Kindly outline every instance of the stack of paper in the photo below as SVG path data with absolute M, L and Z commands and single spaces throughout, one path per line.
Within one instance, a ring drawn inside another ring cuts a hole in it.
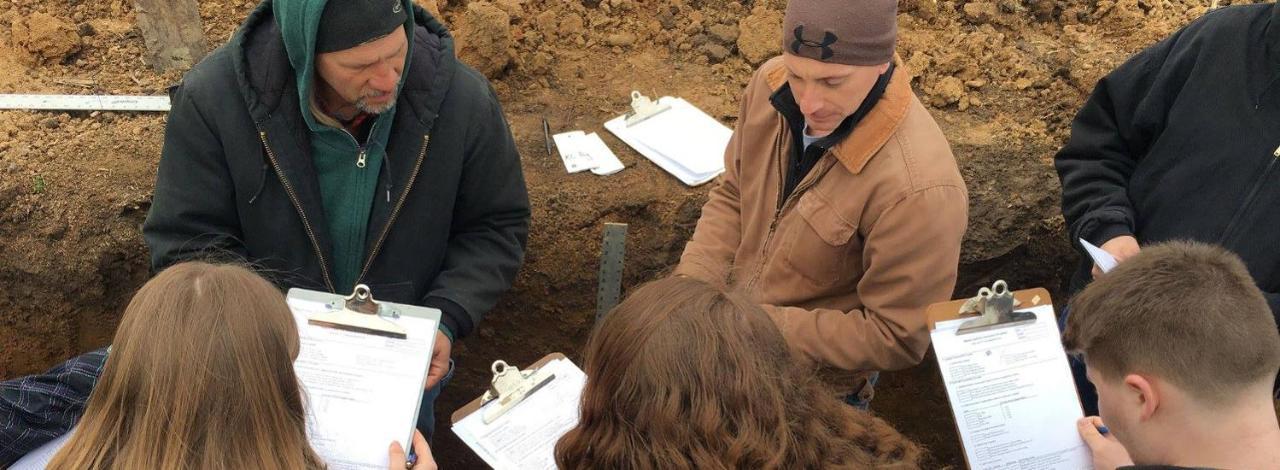
M 1076 422 L 1083 416 L 1054 317 L 1052 304 L 1028 309 L 1037 316 L 1034 323 L 1005 326 L 971 333 L 957 334 L 958 327 L 967 320 L 938 322 L 931 336 L 969 466 L 974 469 L 1002 469 L 1079 470 L 1092 468 L 1090 453 L 1077 431 Z
M 596 133 L 586 134 L 582 131 L 573 131 L 554 135 L 553 139 L 567 171 L 571 174 L 586 170 L 601 176 L 613 174 L 626 168 Z
M 658 105 L 668 105 L 669 109 L 631 125 L 627 125 L 625 115 L 605 123 L 605 128 L 658 166 L 675 176 L 686 185 L 696 186 L 710 181 L 724 171 L 724 153 L 733 131 L 682 98 L 663 97 L 658 101 Z
M 568 359 L 556 359 L 542 366 L 539 370 L 550 371 L 554 376 L 553 380 L 526 397 L 517 405 L 488 425 L 482 421 L 486 408 L 499 405 L 497 401 L 489 403 L 479 410 L 456 422 L 453 427 L 454 433 L 488 464 L 498 470 L 555 470 L 554 446 L 562 436 L 577 425 L 579 414 L 578 404 L 586 379 L 585 374 Z
M 289 304 L 294 314 L 300 338 L 300 352 L 293 365 L 306 396 L 308 432 L 311 445 L 330 469 L 386 469 L 389 462 L 388 446 L 395 440 L 408 448 L 414 429 L 437 326 L 434 320 L 404 315 L 395 321 L 407 330 L 407 340 L 312 325 L 307 321 L 310 316 L 328 311 L 327 304 L 289 298 Z

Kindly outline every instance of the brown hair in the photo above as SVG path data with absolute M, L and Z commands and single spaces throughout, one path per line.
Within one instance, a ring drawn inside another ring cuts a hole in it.
M 1210 404 L 1224 404 L 1237 398 L 1242 387 L 1274 380 L 1280 367 L 1280 334 L 1267 302 L 1238 256 L 1222 248 L 1195 242 L 1172 242 L 1148 247 L 1107 274 L 1102 275 L 1073 299 L 1063 340 L 1068 349 L 1083 354 L 1091 368 L 1112 379 L 1131 373 L 1147 373 L 1161 377 Z
M 192 262 L 171 266 L 143 286 L 126 308 L 101 377 L 88 402 L 85 414 L 71 438 L 48 466 L 53 469 L 131 469 L 136 468 L 271 469 L 324 468 L 306 439 L 304 405 L 292 364 L 300 346 L 295 322 L 281 292 L 264 279 L 242 267 Z
M 581 400 L 579 425 L 559 440 L 555 453 L 558 466 L 564 469 L 868 468 L 895 465 L 916 467 L 922 451 L 883 421 L 843 403 L 821 383 L 813 371 L 795 366 L 781 332 L 761 308 L 736 295 L 728 295 L 705 283 L 687 278 L 667 278 L 640 287 L 606 317 L 588 341 L 584 364 L 588 380 Z

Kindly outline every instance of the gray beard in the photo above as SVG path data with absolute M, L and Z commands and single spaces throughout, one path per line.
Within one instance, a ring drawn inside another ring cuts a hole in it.
M 356 108 L 362 112 L 375 115 L 384 113 L 390 110 L 394 107 L 396 102 L 395 97 L 384 105 L 372 106 L 367 103 L 365 98 L 362 98 L 355 103 Z

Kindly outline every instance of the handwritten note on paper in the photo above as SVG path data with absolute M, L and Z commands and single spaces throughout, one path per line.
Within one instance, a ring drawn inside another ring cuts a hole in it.
M 308 434 L 311 445 L 331 469 L 387 469 L 389 461 L 388 448 L 393 440 L 407 447 L 412 436 L 437 326 L 434 320 L 403 316 L 395 321 L 406 329 L 407 339 L 397 339 L 312 325 L 307 320 L 311 315 L 326 311 L 325 304 L 301 300 L 289 299 L 298 326 L 301 344 L 300 353 L 293 366 L 302 384 L 308 409 Z
M 554 447 L 557 441 L 577 424 L 579 399 L 586 380 L 585 374 L 567 359 L 556 359 L 541 367 L 553 373 L 556 378 L 488 425 L 484 424 L 482 416 L 487 408 L 497 404 L 492 402 L 454 424 L 453 429 L 456 435 L 496 470 L 553 470 L 557 468 L 554 461 Z
M 957 327 L 966 320 L 939 322 L 931 335 L 949 398 L 970 467 L 976 470 L 992 469 L 1047 470 L 1084 470 L 1093 468 L 1088 450 L 1076 431 L 1076 421 L 1083 416 L 1051 306 L 1047 305 L 1030 309 L 1037 317 L 1036 322 L 957 335 Z

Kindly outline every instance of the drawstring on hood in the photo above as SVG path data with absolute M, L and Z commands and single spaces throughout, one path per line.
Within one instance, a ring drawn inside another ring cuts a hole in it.
M 261 168 L 258 186 L 248 202 L 249 205 L 253 205 L 264 190 L 268 178 L 270 165 L 265 160 L 265 155 L 264 157 L 264 161 L 261 166 Z

